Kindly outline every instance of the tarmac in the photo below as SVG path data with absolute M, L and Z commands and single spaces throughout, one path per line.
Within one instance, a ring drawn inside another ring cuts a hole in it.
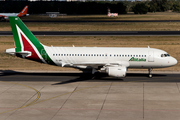
M 180 35 L 180 31 L 32 31 L 32 33 L 36 36 L 178 36 Z M 13 36 L 12 31 L 0 31 L 0 36 Z
M 73 72 L 69 73 L 65 72 L 30 72 L 4 71 L 0 71 L 0 120 L 60 120 L 130 120 L 176 120 L 180 119 L 180 73 L 178 72 L 173 73 L 163 72 L 153 72 L 153 78 L 148 78 L 148 73 L 134 73 L 132 72 L 128 73 L 126 78 L 120 79 L 106 76 L 105 74 L 97 75 L 93 80 L 90 74 L 85 74 L 78 72 Z

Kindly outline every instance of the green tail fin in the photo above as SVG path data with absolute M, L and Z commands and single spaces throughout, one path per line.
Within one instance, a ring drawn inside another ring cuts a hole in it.
M 25 50 L 23 49 L 26 47 L 28 47 L 23 40 L 24 37 L 26 39 L 29 40 L 29 42 L 33 44 L 38 50 L 40 52 L 41 49 L 43 49 L 43 46 L 32 33 L 21 20 L 19 17 L 9 17 L 9 19 L 11 26 L 15 42 L 16 48 L 16 52 L 20 52 Z

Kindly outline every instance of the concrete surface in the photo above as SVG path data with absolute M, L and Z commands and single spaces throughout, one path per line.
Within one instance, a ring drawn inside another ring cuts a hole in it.
M 117 79 L 110 77 L 95 78 L 94 80 L 89 79 L 85 77 L 78 77 L 82 74 L 68 74 L 50 73 L 46 74 L 40 73 L 15 73 L 7 74 L 2 73 L 0 76 L 0 120 L 70 120 L 171 120 L 180 120 L 180 74 L 154 74 L 152 78 L 148 78 L 146 74 L 128 74 L 126 78 L 122 79 Z

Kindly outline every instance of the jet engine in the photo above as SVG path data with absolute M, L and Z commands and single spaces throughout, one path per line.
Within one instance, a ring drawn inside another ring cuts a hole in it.
M 4 17 L 4 19 L 8 19 L 8 17 Z
M 118 77 L 125 77 L 126 75 L 127 68 L 124 66 L 117 66 L 115 67 L 108 67 L 106 68 L 106 72 L 107 72 L 109 76 Z

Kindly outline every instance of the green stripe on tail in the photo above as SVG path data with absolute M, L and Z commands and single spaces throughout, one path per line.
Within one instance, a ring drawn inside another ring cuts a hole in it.
M 11 16 L 13 17 L 9 17 L 9 19 L 11 26 L 13 34 L 16 47 L 15 50 L 17 52 L 21 52 L 23 51 L 22 48 L 21 44 L 20 39 L 21 36 L 18 35 L 18 31 L 16 25 L 20 28 L 20 29 L 32 43 L 37 49 L 39 53 L 45 61 L 49 64 L 55 64 L 51 59 L 45 50 L 44 47 L 33 34 L 21 20 L 19 17 L 17 17 Z M 43 50 L 43 54 L 42 52 Z

